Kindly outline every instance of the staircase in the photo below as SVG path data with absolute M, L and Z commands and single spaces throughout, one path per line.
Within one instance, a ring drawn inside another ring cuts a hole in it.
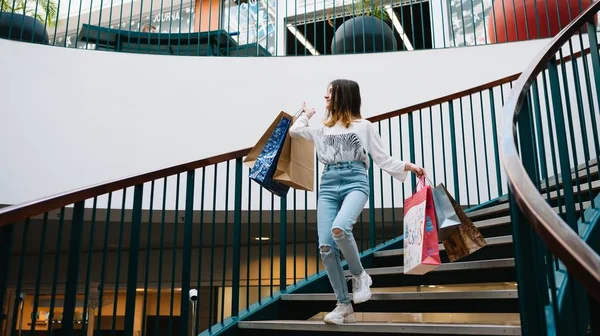
M 261 207 L 269 203 L 265 193 L 248 180 L 241 161 L 248 149 L 222 155 L 70 192 L 25 204 L 0 209 L 0 269 L 9 270 L 0 276 L 0 292 L 13 294 L 0 297 L 0 307 L 5 313 L 3 327 L 17 333 L 16 325 L 33 330 L 26 314 L 22 324 L 19 315 L 22 306 L 35 312 L 48 311 L 55 334 L 79 335 L 95 329 L 94 335 L 202 335 L 370 335 L 391 333 L 405 335 L 523 335 L 523 311 L 532 304 L 522 299 L 522 289 L 517 285 L 519 270 L 515 252 L 523 248 L 514 244 L 525 224 L 516 222 L 517 208 L 509 202 L 498 166 L 491 162 L 479 162 L 474 168 L 480 175 L 476 181 L 484 192 L 461 189 L 462 204 L 475 200 L 481 204 L 467 208 L 467 214 L 485 237 L 488 245 L 460 261 L 450 263 L 441 246 L 442 265 L 424 276 L 403 274 L 403 240 L 393 234 L 402 224 L 402 207 L 383 203 L 385 193 L 398 194 L 373 167 L 369 173 L 372 187 L 369 206 L 355 227 L 364 265 L 373 280 L 371 301 L 355 306 L 358 323 L 343 325 L 325 325 L 321 320 L 336 304 L 325 272 L 320 269 L 311 275 L 308 263 L 309 251 L 315 248 L 314 213 L 305 205 L 296 206 L 310 194 L 291 194 L 278 205 L 287 212 L 276 211 L 273 196 L 267 209 Z M 539 189 L 555 212 L 565 218 L 565 185 L 572 185 L 575 218 L 586 218 L 579 223 L 581 239 L 594 248 L 599 248 L 600 188 L 597 159 L 592 159 L 571 170 L 570 183 L 565 183 L 565 174 L 541 180 Z M 498 81 L 374 118 L 373 122 L 411 129 L 422 116 L 423 105 L 433 107 L 443 100 L 444 108 L 438 112 L 458 116 L 469 112 L 463 99 L 488 93 L 492 117 L 504 89 L 513 80 L 512 76 Z M 573 281 L 564 264 L 549 254 L 556 266 L 548 275 L 557 301 L 552 305 L 561 321 L 571 321 L 576 310 L 581 332 L 571 335 L 585 335 L 590 329 L 585 307 L 569 293 Z M 250 274 L 265 272 L 271 277 L 261 285 L 269 292 L 257 301 L 250 300 Z M 431 176 L 446 184 L 462 180 L 459 157 L 448 155 L 451 163 L 444 167 L 451 173 Z M 195 311 L 190 308 L 188 290 L 199 288 L 196 322 L 188 325 Z M 461 141 L 445 137 L 456 129 L 437 138 L 449 153 L 455 151 Z M 298 266 L 294 260 L 294 275 L 291 284 L 288 257 L 305 252 Z M 145 320 L 153 316 L 158 302 L 167 302 L 161 319 Z M 224 196 L 233 209 L 218 210 L 216 201 Z M 273 237 L 266 246 L 253 244 L 252 237 Z M 261 255 L 271 261 L 263 267 L 251 266 L 250 259 L 261 260 Z M 221 288 L 232 288 L 231 306 L 225 310 L 226 297 Z M 96 321 L 83 319 L 76 324 L 67 321 L 98 313 Z M 29 298 L 24 306 L 15 294 L 26 292 Z M 429 130 L 421 124 L 416 137 L 424 137 Z M 274 269 L 278 249 L 280 257 L 279 275 Z M 308 269 L 304 277 L 295 275 L 296 269 Z M 128 198 L 133 197 L 133 209 L 124 207 Z M 124 315 L 112 306 L 112 302 L 119 302 Z M 44 257 L 44 252 L 62 252 L 52 257 Z M 169 187 L 180 191 L 176 193 L 161 193 Z M 228 177 L 223 184 L 218 182 L 216 175 Z M 241 201 L 258 199 L 259 206 Z M 222 277 L 230 266 L 233 270 L 230 277 Z M 414 160 L 416 144 L 409 143 Z M 174 210 L 165 207 L 166 201 L 173 202 Z M 497 149 L 484 147 L 493 154 Z
M 462 260 L 450 263 L 440 243 L 442 265 L 426 275 L 420 276 L 403 274 L 403 249 L 393 246 L 374 252 L 372 262 L 367 269 L 373 280 L 373 295 L 370 301 L 353 307 L 356 313 L 425 313 L 518 314 L 519 307 L 511 223 L 508 197 L 499 197 L 494 205 L 481 207 L 467 212 L 472 221 L 485 237 L 488 245 Z M 282 295 L 276 318 L 271 320 L 250 318 L 238 323 L 242 335 L 372 335 L 385 334 L 420 335 L 521 335 L 520 325 L 511 321 L 491 323 L 453 321 L 452 323 L 396 322 L 366 320 L 353 324 L 339 325 L 327 325 L 322 322 L 323 312 L 328 312 L 336 306 L 334 294 L 321 292 L 295 293 Z M 573 181 L 590 182 L 595 196 L 600 190 L 597 162 L 592 162 L 588 167 L 592 174 L 588 180 L 585 168 L 580 166 L 576 176 L 573 171 Z M 434 291 L 401 292 L 410 286 L 445 288 L 443 291 Z M 558 201 L 555 179 L 551 178 L 547 189 L 554 202 Z M 584 187 L 581 191 L 583 199 L 583 209 L 590 208 L 590 200 L 586 199 L 589 189 Z M 475 289 L 478 287 L 514 287 L 509 289 Z M 579 206 L 576 210 L 581 213 Z

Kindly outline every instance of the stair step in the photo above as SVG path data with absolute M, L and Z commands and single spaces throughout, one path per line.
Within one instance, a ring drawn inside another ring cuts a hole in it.
M 575 183 L 573 186 L 573 191 L 577 196 L 577 194 L 581 194 L 583 195 L 587 192 L 592 191 L 596 191 L 600 189 L 600 181 L 597 180 L 590 183 L 580 183 L 579 189 L 578 191 L 578 187 Z M 549 193 L 549 198 L 553 199 L 557 198 L 558 194 L 557 191 L 553 191 Z M 541 194 L 545 200 L 548 196 L 545 192 Z M 564 192 L 565 191 L 561 189 L 560 192 L 562 196 Z
M 486 313 L 490 314 L 501 313 L 519 313 L 518 292 L 512 289 L 492 290 L 470 290 L 466 289 L 462 291 L 433 291 L 427 290 L 416 292 L 372 292 L 372 297 L 369 301 L 353 306 L 356 313 L 439 313 L 443 314 L 462 313 Z M 316 306 L 323 311 L 330 311 L 334 309 L 337 301 L 333 293 L 309 293 L 305 294 L 282 294 L 282 304 L 281 308 L 285 311 L 297 311 L 313 312 Z M 284 313 L 278 317 L 283 319 L 302 320 L 308 319 L 313 315 L 309 314 L 299 315 L 288 315 Z
M 477 217 L 488 216 L 503 212 L 507 212 L 509 209 L 509 203 L 504 203 L 497 205 L 493 206 L 482 209 L 477 210 L 468 212 L 467 215 L 472 219 Z
M 502 225 L 506 225 L 511 223 L 510 218 L 510 216 L 502 216 L 500 217 L 492 218 L 484 220 L 477 221 L 472 223 L 478 228 L 481 229 L 489 228 L 490 227 Z
M 276 321 L 240 321 L 238 325 L 240 329 L 276 330 L 283 331 L 326 332 L 338 332 L 368 334 L 390 333 L 397 334 L 456 335 L 521 335 L 521 326 L 513 325 L 471 324 L 447 323 L 449 324 L 433 323 L 386 323 L 364 322 L 339 325 L 332 325 L 326 324 L 321 321 L 278 320 Z
M 580 165 L 575 169 L 571 169 L 571 179 L 575 185 L 575 180 L 587 178 L 588 174 L 585 163 Z M 594 158 L 588 165 L 589 173 L 592 177 L 596 175 L 599 171 L 597 163 Z M 556 187 L 556 176 L 553 176 L 548 179 L 549 183 L 549 187 L 552 188 Z M 558 179 L 559 186 L 562 186 L 563 181 L 562 176 L 559 176 Z M 541 188 L 544 189 L 547 187 L 545 181 L 541 181 Z
M 515 266 L 514 258 L 505 258 L 503 259 L 499 259 L 475 261 L 464 262 L 444 263 L 439 266 L 430 272 L 458 271 L 461 270 L 478 270 L 483 269 L 506 268 L 511 268 Z M 366 269 L 366 272 L 370 275 L 374 276 L 378 275 L 399 274 L 404 274 L 404 266 L 394 266 L 392 267 L 386 267 Z M 345 271 L 345 276 L 351 276 L 350 271 Z M 409 275 L 412 276 L 419 276 L 417 275 Z
M 467 300 L 490 299 L 514 299 L 518 298 L 518 290 L 482 290 L 478 291 L 463 291 L 439 292 L 373 292 L 370 301 L 376 301 L 380 300 L 384 301 L 429 300 Z M 318 293 L 316 294 L 282 294 L 281 299 L 285 301 L 336 301 L 334 293 Z
M 492 218 L 478 221 L 474 221 L 473 224 L 479 229 L 486 229 L 491 227 L 510 224 L 511 222 L 510 216 L 502 216 L 500 217 Z M 469 217 L 473 217 L 486 215 L 501 211 L 504 209 L 508 209 L 509 204 L 501 204 L 487 209 L 483 209 L 472 212 L 474 213 L 469 213 Z M 596 189 L 600 188 L 600 181 L 595 181 L 592 185 L 592 189 Z M 586 201 L 582 202 L 583 210 L 590 206 L 590 201 Z M 581 185 L 582 192 L 589 190 L 589 185 Z M 553 207 L 553 209 L 556 213 L 560 213 L 559 207 Z M 554 198 L 556 197 L 556 192 L 551 192 L 550 196 Z M 580 208 L 579 204 L 576 204 L 576 210 L 579 212 Z M 542 196 L 546 197 L 546 193 Z M 485 210 L 489 210 L 486 213 Z
M 472 219 L 477 217 L 488 216 L 499 213 L 509 211 L 508 197 L 502 196 L 497 200 L 502 203 L 500 204 L 478 210 L 468 212 L 467 215 Z M 575 169 L 572 170 L 573 172 L 571 176 L 574 185 L 577 178 L 582 178 L 586 177 L 588 172 L 586 170 L 585 164 L 580 164 L 577 170 L 579 172 L 575 175 Z M 589 173 L 592 175 L 598 174 L 599 170 L 595 159 L 589 162 Z M 550 182 L 549 187 L 552 188 L 556 187 L 556 180 L 554 176 L 549 179 Z M 541 185 L 542 194 L 546 195 L 545 191 L 546 185 L 542 180 Z M 592 189 L 598 188 L 598 185 L 593 183 L 594 180 L 592 180 Z M 562 184 L 562 177 L 559 177 L 559 183 Z M 557 195 L 553 192 L 553 199 L 555 199 Z M 583 182 L 582 185 L 588 182 Z
M 499 237 L 494 237 L 485 239 L 488 245 L 486 246 L 495 246 L 499 245 L 512 244 L 513 240 L 512 241 L 512 236 L 501 236 Z M 378 251 L 374 253 L 374 257 L 380 257 L 403 256 L 403 249 L 394 249 L 390 250 Z M 439 244 L 440 251 L 444 251 L 445 249 L 443 244 Z

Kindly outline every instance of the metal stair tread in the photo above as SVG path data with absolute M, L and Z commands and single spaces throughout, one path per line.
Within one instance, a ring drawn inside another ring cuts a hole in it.
M 461 262 L 447 263 L 443 263 L 439 266 L 431 271 L 432 272 L 454 271 L 463 270 L 492 269 L 490 268 L 509 268 L 515 266 L 514 258 L 505 258 L 501 259 L 496 259 L 476 261 Z M 365 271 L 370 275 L 405 274 L 403 273 L 404 266 L 391 266 L 393 267 L 370 268 Z M 351 276 L 350 272 L 347 270 L 344 272 L 346 276 Z M 418 275 L 410 275 L 414 277 Z
M 510 204 L 508 203 L 503 203 L 497 205 L 473 211 L 467 212 L 466 213 L 469 218 L 473 218 L 480 217 L 506 211 L 508 211 Z M 590 182 L 593 190 L 600 188 L 600 181 L 596 179 L 591 181 Z M 580 182 L 581 192 L 588 191 L 589 187 L 588 182 Z M 550 193 L 552 200 L 556 199 L 557 195 L 556 191 L 551 191 Z M 597 173 L 599 168 L 597 166 L 590 169 L 590 173 Z M 546 196 L 547 194 L 545 186 L 542 182 L 542 195 Z M 575 176 L 572 181 L 574 186 L 574 192 L 578 194 L 575 180 Z M 554 188 L 555 184 L 554 183 L 549 186 Z M 559 179 L 559 183 L 562 183 L 562 179 Z M 585 190 L 583 187 L 585 184 Z
M 455 300 L 478 299 L 518 299 L 518 290 L 477 290 L 475 291 L 455 291 L 433 292 L 373 292 L 370 300 L 382 301 L 387 300 Z M 281 299 L 285 301 L 336 301 L 334 293 L 313 293 L 311 294 L 282 294 Z
M 577 184 L 573 182 L 573 191 L 575 195 L 581 193 L 590 191 L 590 189 L 593 191 L 600 189 L 600 182 L 599 180 L 595 180 L 590 183 L 587 182 L 579 184 L 579 191 Z M 555 199 L 558 195 L 557 191 L 551 191 L 549 195 L 551 199 Z M 547 198 L 548 194 L 546 192 L 542 192 L 541 195 L 545 198 Z M 564 190 L 561 189 L 561 193 L 564 193 Z
M 508 199 L 506 199 L 502 195 L 499 199 L 502 203 L 494 206 L 488 207 L 482 209 L 469 212 L 466 213 L 470 218 L 481 217 L 481 216 L 492 215 L 492 214 L 509 210 L 509 203 L 507 203 Z M 577 175 L 574 168 L 572 171 L 572 181 L 575 186 L 577 178 L 585 177 L 587 173 L 585 164 L 582 164 L 577 167 Z M 588 166 L 591 174 L 598 173 L 599 169 L 595 159 L 594 159 L 589 162 Z M 549 187 L 552 188 L 556 186 L 556 178 L 553 176 L 548 179 L 550 182 Z M 542 181 L 541 183 L 542 193 L 545 194 L 546 182 Z M 562 183 L 562 177 L 559 177 L 559 183 Z M 595 179 L 590 182 L 598 181 Z M 586 182 L 582 182 L 581 184 L 588 183 Z
M 575 168 L 571 170 L 571 179 L 574 185 L 577 179 L 585 178 L 587 175 L 587 169 L 589 168 L 590 176 L 599 172 L 599 168 L 594 159 L 588 163 L 587 168 L 585 163 L 579 165 Z M 556 187 L 556 176 L 551 176 L 553 177 L 548 178 L 549 183 L 549 187 L 552 188 Z M 563 180 L 561 174 L 558 177 L 558 183 L 562 185 Z M 546 184 L 545 180 L 540 182 L 541 188 L 546 188 Z
M 485 238 L 488 245 L 486 246 L 494 246 L 498 245 L 511 244 L 513 241 L 510 235 L 494 237 L 489 238 Z M 403 249 L 394 249 L 390 250 L 378 251 L 374 253 L 374 257 L 384 257 L 399 256 L 403 255 Z M 446 250 L 443 244 L 439 244 L 440 251 Z
M 517 325 L 483 324 L 453 323 L 398 323 L 376 322 L 361 322 L 339 325 L 332 325 L 319 321 L 279 320 L 267 321 L 240 321 L 238 326 L 242 329 L 276 330 L 289 331 L 342 332 L 365 333 L 392 333 L 396 334 L 403 333 L 417 334 L 462 335 L 521 335 L 521 327 Z
M 467 212 L 466 213 L 469 218 L 481 217 L 482 216 L 491 215 L 500 212 L 508 211 L 509 209 L 509 203 L 504 203 L 497 205 L 477 210 L 473 211 Z

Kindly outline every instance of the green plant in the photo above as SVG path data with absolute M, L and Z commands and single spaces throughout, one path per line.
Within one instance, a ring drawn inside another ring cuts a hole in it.
M 328 9 L 326 18 L 328 23 L 331 27 L 335 27 L 334 21 L 334 17 L 340 16 L 344 17 L 349 15 L 353 17 L 362 16 L 372 16 L 377 18 L 391 25 L 392 20 L 388 13 L 380 6 L 374 3 L 375 0 L 363 0 L 359 1 L 349 0 L 353 2 L 350 4 L 333 9 Z
M 0 11 L 5 12 L 12 12 L 16 14 L 22 14 L 33 17 L 50 27 L 56 26 L 57 12 L 57 4 L 52 0 L 0 0 Z

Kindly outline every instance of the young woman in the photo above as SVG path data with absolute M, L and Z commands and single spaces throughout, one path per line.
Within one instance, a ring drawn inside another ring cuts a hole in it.
M 400 181 L 404 181 L 409 171 L 421 176 L 425 175 L 425 170 L 419 166 L 393 158 L 385 151 L 382 141 L 373 124 L 361 117 L 361 98 L 359 86 L 355 81 L 338 79 L 329 84 L 325 97 L 326 105 L 326 121 L 317 127 L 309 127 L 309 120 L 315 113 L 315 109 L 308 109 L 303 105 L 304 111 L 290 129 L 290 136 L 301 137 L 314 141 L 319 161 L 325 164 L 320 187 L 317 208 L 318 236 L 321 257 L 338 302 L 336 308 L 325 316 L 325 323 L 334 324 L 351 323 L 356 321 L 351 303 L 339 254 L 340 250 L 347 261 L 353 282 L 353 302 L 357 304 L 367 301 L 371 296 L 370 287 L 373 282 L 362 266 L 356 242 L 352 234 L 352 227 L 368 200 L 369 190 L 368 168 L 369 162 L 368 153 L 379 167 Z

